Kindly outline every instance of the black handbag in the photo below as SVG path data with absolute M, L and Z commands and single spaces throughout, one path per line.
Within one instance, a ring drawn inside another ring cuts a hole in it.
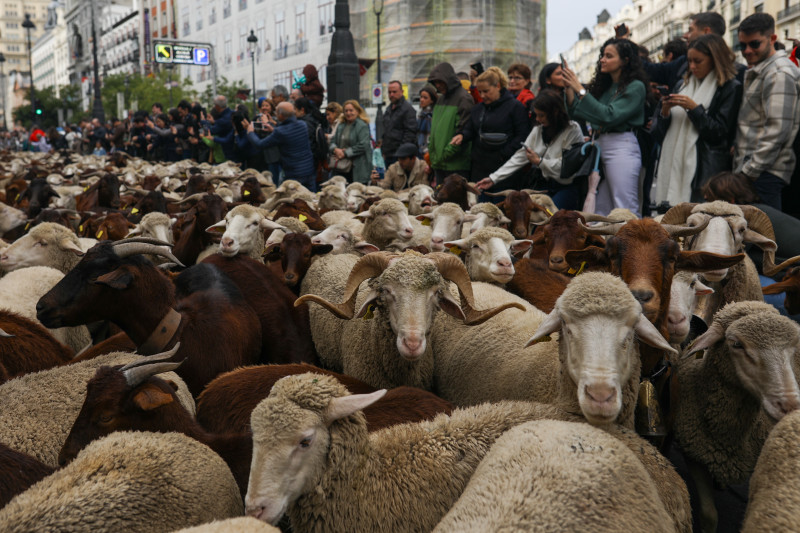
M 585 143 L 579 142 L 562 151 L 562 161 L 560 177 L 563 180 L 568 180 L 572 181 L 576 178 L 587 177 L 592 172 L 597 153 L 597 149 L 593 144 L 582 153 L 582 149 Z
M 485 113 L 485 106 L 481 113 L 479 127 L 479 137 L 482 143 L 486 144 L 488 146 L 492 146 L 499 147 L 504 145 L 508 142 L 509 135 L 505 133 L 489 132 L 491 133 L 484 133 L 482 129 Z

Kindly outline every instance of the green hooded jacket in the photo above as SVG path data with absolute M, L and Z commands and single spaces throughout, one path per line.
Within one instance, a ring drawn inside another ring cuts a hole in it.
M 460 145 L 451 145 L 450 141 L 457 132 L 462 130 L 469 119 L 474 102 L 470 94 L 464 89 L 453 68 L 449 63 L 441 63 L 433 68 L 428 79 L 429 82 L 440 81 L 446 83 L 448 93 L 439 95 L 433 110 L 430 139 L 428 147 L 431 167 L 436 170 L 451 171 L 469 169 L 471 165 L 471 143 L 465 142 Z

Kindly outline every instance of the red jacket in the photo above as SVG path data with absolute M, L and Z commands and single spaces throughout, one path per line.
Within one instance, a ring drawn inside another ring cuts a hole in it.
M 520 91 L 516 98 L 520 102 L 527 107 L 527 103 L 535 98 L 535 95 L 527 88 Z

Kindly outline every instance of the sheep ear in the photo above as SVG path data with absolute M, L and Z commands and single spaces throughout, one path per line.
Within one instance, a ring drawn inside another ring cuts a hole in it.
M 720 323 L 714 322 L 704 334 L 696 338 L 684 354 L 683 357 L 686 358 L 702 350 L 706 350 L 724 338 L 724 331 Z
M 388 390 L 382 389 L 369 394 L 361 394 L 332 398 L 325 413 L 324 418 L 325 422 L 329 424 L 334 421 L 351 415 L 371 405 L 383 397 Z
M 372 318 L 370 307 L 375 301 L 379 296 L 378 291 L 372 290 L 367 294 L 361 307 L 355 314 L 353 318 L 361 318 L 369 312 L 370 312 L 369 316 L 365 317 L 366 320 Z
M 227 220 L 223 219 L 218 222 L 208 227 L 205 231 L 208 233 L 224 233 L 226 229 L 226 221 Z
M 696 280 L 694 289 L 696 294 L 701 295 L 706 295 L 714 293 L 714 289 L 707 286 L 698 280 Z
M 561 329 L 561 321 L 560 312 L 557 304 L 552 312 L 547 315 L 532 337 L 525 346 L 526 348 L 540 342 L 546 342 L 551 340 L 550 335 L 551 334 Z
M 378 247 L 372 244 L 365 241 L 361 241 L 354 244 L 355 251 L 363 255 L 380 251 Z
M 743 240 L 744 243 L 751 243 L 755 244 L 765 251 L 775 252 L 777 249 L 777 244 L 772 240 L 764 236 L 759 233 L 748 228 L 744 231 Z
M 59 243 L 59 247 L 64 250 L 70 250 L 75 253 L 75 255 L 79 256 L 83 256 L 84 254 L 83 250 L 77 245 L 69 239 L 62 239 Z
M 329 244 L 312 244 L 312 256 L 317 255 L 323 255 L 328 253 L 333 250 L 333 246 Z
M 515 254 L 524 252 L 530 249 L 533 243 L 533 240 L 513 240 L 510 246 L 511 252 Z
M 359 213 L 354 216 L 354 218 L 360 219 L 363 221 L 365 221 L 371 218 L 372 218 L 372 214 L 368 211 L 364 211 L 360 213 Z
M 461 307 L 460 302 L 456 300 L 448 290 L 443 290 L 439 299 L 439 305 L 443 312 L 461 321 L 466 321 L 467 319 Z
M 148 383 L 141 387 L 136 393 L 133 398 L 133 402 L 141 409 L 145 411 L 150 411 L 173 402 L 173 397 L 163 391 L 154 384 Z
M 479 214 L 467 213 L 464 216 L 464 222 L 473 222 L 479 218 Z
M 511 222 L 511 221 L 507 216 L 503 215 L 499 220 L 499 224 L 510 224 Z
M 653 347 L 667 351 L 674 355 L 678 353 L 667 341 L 647 318 L 641 313 L 634 327 L 634 330 L 639 340 Z

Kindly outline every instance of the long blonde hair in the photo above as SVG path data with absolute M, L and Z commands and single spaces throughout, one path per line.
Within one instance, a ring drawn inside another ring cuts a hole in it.
M 476 78 L 476 84 L 479 82 L 486 82 L 491 85 L 495 86 L 498 85 L 503 89 L 508 88 L 508 79 L 505 73 L 498 67 L 494 66 L 488 68 L 488 69 Z
M 711 58 L 716 75 L 718 86 L 721 86 L 736 76 L 735 55 L 722 38 L 715 34 L 706 34 L 701 36 L 689 44 L 688 50 L 695 49 L 699 52 Z M 685 81 L 687 81 L 691 73 L 687 70 Z
M 360 105 L 357 100 L 347 100 L 343 105 L 343 109 L 348 105 L 354 107 L 358 114 L 358 118 L 359 118 L 368 124 L 370 121 L 368 116 L 364 109 Z

